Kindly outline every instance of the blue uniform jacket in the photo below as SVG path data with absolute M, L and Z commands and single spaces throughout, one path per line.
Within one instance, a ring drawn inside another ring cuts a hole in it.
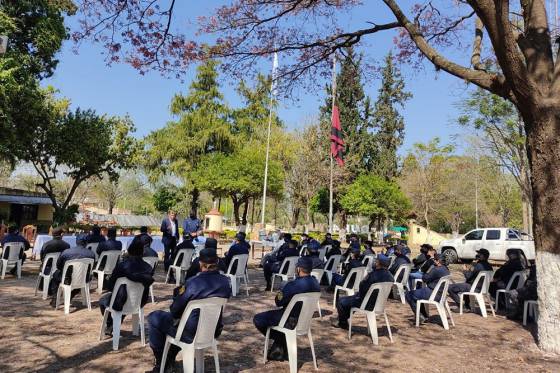
M 5 235 L 1 242 L 4 247 L 6 243 L 17 242 L 24 243 L 25 248 L 23 249 L 25 250 L 29 249 L 30 245 L 28 241 L 22 236 L 18 234 L 8 234 L 6 235 Z M 8 258 L 8 256 L 9 252 L 5 250 L 4 253 L 4 258 Z M 23 252 L 20 252 L 20 259 L 23 255 Z
M 146 304 L 148 297 L 150 284 L 151 286 L 154 281 L 153 276 L 153 269 L 149 264 L 143 261 L 141 257 L 133 257 L 131 256 L 117 264 L 111 275 L 107 284 L 107 289 L 111 292 L 115 290 L 114 287 L 118 278 L 125 277 L 132 281 L 142 283 L 144 286 L 144 290 L 142 296 L 142 305 Z M 116 297 L 115 302 L 121 302 L 120 305 L 127 301 L 125 296 L 124 299 L 118 299 L 122 292 L 118 292 Z
M 187 280 L 184 288 L 181 287 L 179 293 L 174 299 L 170 307 L 171 313 L 176 320 L 180 319 L 188 304 L 192 300 L 204 299 L 212 297 L 231 298 L 231 284 L 229 278 L 221 274 L 217 271 L 208 271 L 206 272 L 201 272 L 197 275 Z M 187 322 L 181 339 L 186 342 L 192 341 L 197 329 L 199 314 L 199 310 L 194 310 L 189 317 Z M 221 315 L 216 330 L 218 335 L 223 327 Z
M 346 278 L 346 277 L 352 269 L 364 266 L 361 260 L 360 259 L 356 259 L 350 258 L 352 259 L 349 259 L 348 263 L 344 264 L 342 273 L 344 278 Z
M 289 282 L 283 287 L 281 291 L 277 293 L 275 300 L 276 305 L 279 307 L 286 308 L 290 302 L 293 297 L 298 294 L 312 292 L 320 292 L 320 286 L 318 282 L 314 277 L 309 275 L 309 276 L 298 277 L 294 280 Z M 298 317 L 301 310 L 301 303 L 295 305 L 290 314 L 290 317 Z
M 394 282 L 393 275 L 386 269 L 376 269 L 371 272 L 361 281 L 359 285 L 358 298 L 362 301 L 366 295 L 371 285 L 375 283 L 390 282 Z
M 66 242 L 61 239 L 63 238 L 53 238 L 53 239 L 45 243 L 41 249 L 41 251 L 40 255 L 41 261 L 43 261 L 46 255 L 52 253 L 60 253 L 70 248 L 70 245 Z
M 331 256 L 336 255 L 342 255 L 340 248 L 332 248 L 326 253 L 325 258 L 328 260 Z
M 100 242 L 96 250 L 98 256 L 99 255 L 104 251 L 108 251 L 115 250 L 122 251 L 122 242 L 116 240 L 116 239 L 111 238 L 101 243 Z
M 281 248 L 278 252 L 276 256 L 276 260 L 275 261 L 281 264 L 284 259 L 288 257 L 297 256 L 299 256 L 299 251 L 295 248 L 293 248 L 287 247 L 283 249 Z
M 389 269 L 390 272 L 394 275 L 395 275 L 399 267 L 404 264 L 408 264 L 410 263 L 410 259 L 406 256 L 402 254 L 397 254 L 395 260 L 393 264 Z M 399 279 L 396 280 L 399 281 Z
M 249 254 L 250 246 L 246 241 L 242 241 L 242 242 L 235 243 L 235 244 L 231 246 L 227 253 L 224 255 L 223 264 L 223 268 L 227 271 L 228 268 L 233 257 L 237 255 Z M 232 273 L 235 273 L 236 268 L 232 268 Z
M 66 262 L 70 260 L 88 258 L 95 259 L 94 253 L 86 248 L 81 246 L 76 246 L 66 250 L 62 252 L 57 261 L 56 268 L 62 272 L 62 271 Z
M 162 236 L 162 241 L 167 242 L 168 242 L 174 237 L 177 241 L 179 238 L 179 228 L 177 219 L 173 219 L 173 223 L 175 226 L 175 235 L 173 235 L 173 233 L 171 223 L 168 217 L 167 217 L 162 220 L 162 221 L 160 229 L 163 235 Z
M 145 233 L 143 233 L 136 235 L 133 239 L 131 245 L 137 242 L 138 240 L 143 247 L 150 246 L 153 241 L 153 239 L 149 234 Z
M 431 289 L 433 290 L 437 284 L 440 278 L 441 278 L 450 274 L 450 273 L 447 267 L 442 265 L 443 266 L 434 266 L 429 272 L 425 273 L 422 277 L 423 282 Z
M 492 266 L 487 262 L 489 261 L 478 261 L 474 266 L 472 270 L 464 271 L 463 273 L 465 277 L 467 283 L 472 284 L 476 278 L 479 272 L 484 271 L 489 271 L 493 270 Z
M 201 227 L 200 220 L 197 218 L 194 219 L 188 218 L 183 221 L 183 235 L 190 235 L 190 233 L 195 233 L 201 230 Z
M 158 255 L 156 251 L 148 246 L 144 246 L 143 253 L 143 257 L 158 257 Z
M 88 244 L 91 243 L 100 243 L 106 241 L 106 237 L 100 234 L 99 235 L 91 234 L 90 234 L 86 236 L 86 241 Z

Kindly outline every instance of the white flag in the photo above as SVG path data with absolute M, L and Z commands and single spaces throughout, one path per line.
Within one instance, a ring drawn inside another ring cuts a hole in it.
M 275 51 L 273 58 L 272 78 L 271 89 L 273 97 L 277 95 L 277 89 L 278 69 L 278 56 L 276 52 Z

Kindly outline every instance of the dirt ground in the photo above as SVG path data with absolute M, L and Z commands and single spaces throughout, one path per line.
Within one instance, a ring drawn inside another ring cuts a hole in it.
M 347 337 L 347 332 L 330 326 L 330 317 L 337 315 L 332 306 L 332 295 L 323 291 L 321 302 L 324 318 L 315 317 L 312 328 L 320 372 L 396 372 L 412 370 L 426 372 L 518 371 L 523 372 L 560 372 L 560 357 L 543 355 L 538 349 L 532 336 L 534 325 L 524 328 L 520 323 L 507 320 L 503 315 L 484 319 L 478 314 L 454 315 L 456 326 L 447 331 L 442 328 L 436 313 L 428 323 L 416 329 L 410 307 L 390 299 L 387 310 L 395 342 L 390 344 L 383 321 L 378 318 L 379 346 L 374 346 L 366 333 L 364 317 L 356 319 L 351 342 Z M 150 371 L 153 365 L 152 352 L 148 345 L 141 347 L 140 337 L 132 336 L 130 318 L 125 321 L 118 351 L 112 351 L 111 339 L 97 341 L 102 318 L 97 303 L 99 295 L 92 291 L 92 312 L 82 305 L 78 296 L 74 299 L 70 314 L 65 316 L 62 309 L 54 310 L 39 296 L 34 296 L 34 287 L 39 266 L 37 261 L 28 261 L 24 266 L 22 279 L 18 280 L 9 274 L 0 284 L 0 372 L 139 372 Z M 255 314 L 274 307 L 274 294 L 263 291 L 264 282 L 261 270 L 251 262 L 249 298 L 244 293 L 230 300 L 225 310 L 224 320 L 225 328 L 219 340 L 220 367 L 222 372 L 289 372 L 288 362 L 270 362 L 263 364 L 264 337 L 253 327 L 252 319 Z M 154 286 L 156 304 L 148 303 L 145 308 L 146 315 L 155 310 L 169 310 L 173 285 L 163 284 L 164 274 L 160 265 Z M 298 364 L 300 372 L 315 372 L 306 337 L 298 341 Z M 206 371 L 214 372 L 212 356 L 207 351 L 205 361 Z

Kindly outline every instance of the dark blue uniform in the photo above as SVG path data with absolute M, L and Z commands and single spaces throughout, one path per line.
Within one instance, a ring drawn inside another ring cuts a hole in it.
M 19 257 L 22 261 L 22 267 L 27 255 L 23 252 L 29 249 L 30 245 L 28 241 L 22 236 L 18 234 L 8 233 L 9 234 L 5 235 L 1 242 L 3 247 L 8 243 L 22 243 L 24 244 L 24 248 L 20 251 Z M 7 259 L 9 254 L 9 250 L 4 250 L 3 257 L 5 259 Z
M 143 247 L 149 246 L 148 247 L 152 244 L 153 240 L 153 238 L 147 233 L 140 233 L 134 237 L 132 243 L 136 243 L 138 240 Z
M 396 254 L 396 257 L 393 264 L 389 269 L 393 276 L 395 276 L 398 269 L 401 265 L 405 264 L 409 264 L 411 263 L 409 258 L 403 254 Z M 401 280 L 402 278 L 403 277 L 395 279 L 397 282 Z M 402 273 L 401 276 L 403 275 Z
M 342 255 L 342 253 L 339 247 L 331 247 L 331 249 L 326 253 L 325 258 L 327 261 L 331 256 L 336 255 Z
M 432 294 L 432 292 L 439 280 L 441 278 L 450 274 L 450 273 L 447 267 L 442 265 L 433 267 L 428 273 L 423 274 L 422 279 L 426 286 L 421 288 L 406 292 L 405 298 L 412 310 L 414 315 L 416 314 L 416 308 L 417 300 L 428 300 Z M 421 312 L 424 317 L 429 317 L 424 307 L 422 307 Z M 438 301 L 441 299 L 441 294 L 437 294 L 435 300 Z
M 164 266 L 166 273 L 172 262 L 172 257 L 179 238 L 179 231 L 178 222 L 176 218 L 171 222 L 168 216 L 162 220 L 160 230 L 162 233 L 162 242 L 164 246 Z M 174 233 L 173 230 L 173 225 L 174 227 Z
M 234 256 L 239 255 L 249 254 L 250 246 L 246 241 L 240 241 L 242 242 L 237 242 L 233 245 L 232 245 L 228 251 L 224 256 L 223 260 L 221 261 L 222 269 L 224 272 L 228 270 L 230 263 Z M 234 274 L 237 268 L 233 267 L 231 271 L 232 274 Z
M 352 307 L 360 307 L 363 300 L 372 284 L 386 282 L 393 282 L 394 280 L 393 275 L 388 270 L 383 268 L 384 269 L 376 269 L 369 273 L 367 277 L 360 282 L 358 293 L 352 296 L 342 297 L 337 300 L 336 304 L 337 312 L 338 310 L 339 326 L 348 327 L 348 320 L 350 316 L 350 311 Z M 377 295 L 375 292 L 371 297 L 366 307 L 367 310 L 372 310 L 375 304 Z
M 142 295 L 141 305 L 144 306 L 147 301 L 149 293 L 149 288 L 154 281 L 153 276 L 153 270 L 150 264 L 143 261 L 141 257 L 131 256 L 117 264 L 108 281 L 106 288 L 109 292 L 103 295 L 99 300 L 99 304 L 102 316 L 107 306 L 109 307 L 112 295 L 116 282 L 119 278 L 124 277 L 134 282 L 142 283 L 144 286 L 144 291 Z M 120 289 L 117 289 L 117 294 L 115 298 L 114 306 L 123 306 L 127 299 L 126 293 Z M 112 320 L 110 314 L 107 323 L 107 327 L 112 326 Z
M 449 295 L 458 306 L 460 302 L 459 294 L 463 292 L 469 292 L 471 287 L 479 272 L 484 271 L 489 271 L 493 270 L 491 265 L 489 264 L 487 260 L 479 260 L 474 266 L 472 270 L 462 271 L 465 277 L 466 283 L 459 283 L 451 284 L 448 289 Z M 464 297 L 464 304 L 467 309 L 470 309 L 470 297 Z M 479 284 L 479 289 L 482 284 L 481 281 Z
M 143 253 L 143 257 L 158 257 L 158 253 L 155 250 L 148 246 L 144 246 Z
M 44 244 L 41 250 L 40 256 L 42 263 L 47 254 L 56 253 L 61 253 L 66 250 L 70 248 L 70 245 L 61 238 L 63 237 L 55 237 L 49 241 Z M 45 269 L 45 274 L 49 274 L 51 270 L 55 263 L 51 263 L 47 263 Z M 50 262 L 53 260 L 48 260 Z
M 189 218 L 185 219 L 183 223 L 183 234 L 184 236 L 189 235 L 192 233 L 196 233 L 200 231 L 201 229 L 201 224 L 199 219 L 195 218 L 193 219 L 189 217 Z
M 114 238 L 110 238 L 107 240 L 99 243 L 98 248 L 97 246 L 96 252 L 98 256 L 101 255 L 102 252 L 107 251 L 115 250 L 122 251 L 122 242 L 118 241 Z
M 267 261 L 264 263 L 263 268 L 264 276 L 268 287 L 270 284 L 273 273 L 279 273 L 280 267 L 282 263 L 285 258 L 295 256 L 299 256 L 299 252 L 296 248 L 292 248 L 283 245 L 276 254 L 269 257 Z
M 331 286 L 333 290 L 336 285 L 342 286 L 348 275 L 352 269 L 364 266 L 361 260 L 352 258 L 347 262 L 343 266 L 342 274 L 334 273 L 332 278 L 333 280 Z
M 257 329 L 264 335 L 269 327 L 277 326 L 281 319 L 285 309 L 295 295 L 303 293 L 316 292 L 320 292 L 320 286 L 316 279 L 308 274 L 308 276 L 298 277 L 293 281 L 287 283 L 280 292 L 277 293 L 275 300 L 276 305 L 283 308 L 281 309 L 266 311 L 255 315 L 253 321 Z M 286 326 L 288 328 L 294 328 L 297 323 L 297 319 L 301 310 L 301 305 L 297 304 L 292 310 L 290 314 L 290 319 Z M 269 337 L 277 343 L 282 343 L 285 347 L 285 338 L 284 334 L 272 330 Z
M 51 294 L 55 294 L 59 286 L 62 281 L 62 272 L 64 268 L 65 263 L 70 260 L 87 258 L 91 259 L 95 259 L 94 253 L 90 250 L 83 246 L 77 246 L 72 248 L 68 249 L 61 253 L 57 261 L 56 266 L 56 270 L 53 274 L 51 281 L 49 285 L 50 290 L 49 293 Z M 67 279 L 71 278 L 71 271 L 67 271 Z M 89 280 L 89 274 L 88 276 L 88 282 Z
M 170 307 L 170 312 L 161 311 L 154 311 L 148 316 L 149 330 L 149 342 L 158 363 L 161 361 L 165 340 L 167 335 L 175 336 L 178 323 L 181 318 L 184 311 L 191 300 L 205 299 L 210 297 L 231 298 L 231 284 L 229 278 L 221 274 L 217 271 L 208 271 L 202 272 L 187 281 L 185 287 L 180 287 L 178 293 L 176 294 Z M 186 324 L 181 340 L 186 343 L 191 343 L 196 333 L 199 315 L 199 311 L 195 310 L 191 314 Z M 171 345 L 167 361 L 174 361 L 179 349 Z M 219 336 L 223 327 L 221 316 L 216 329 L 215 336 Z
M 104 236 L 100 234 L 90 234 L 86 236 L 86 241 L 88 244 L 91 243 L 98 243 L 105 242 L 106 240 L 105 236 Z

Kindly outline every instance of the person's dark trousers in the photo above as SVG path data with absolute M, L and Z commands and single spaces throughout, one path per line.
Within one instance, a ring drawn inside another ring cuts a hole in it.
M 360 298 L 357 295 L 342 297 L 338 299 L 336 303 L 336 307 L 338 312 L 339 326 L 348 326 L 348 320 L 350 316 L 350 312 L 352 307 L 360 307 L 361 303 Z
M 159 310 L 150 313 L 148 317 L 149 333 L 149 343 L 155 357 L 157 366 L 160 366 L 162 359 L 163 352 L 167 335 L 175 336 L 176 332 L 176 328 L 174 324 L 174 320 L 172 314 L 164 311 Z M 174 363 L 176 356 L 180 350 L 177 346 L 171 345 L 166 360 L 167 361 L 166 366 Z
M 268 262 L 264 264 L 263 268 L 263 272 L 267 286 L 268 287 L 272 286 L 271 285 L 271 281 L 273 273 L 273 264 L 275 263 Z
M 177 242 L 175 238 L 166 238 L 164 242 L 164 266 L 166 273 L 168 270 L 170 265 L 172 265 L 173 257 L 173 255 Z
M 455 284 L 450 284 L 448 289 L 448 293 L 449 295 L 453 300 L 456 304 L 458 307 L 460 303 L 459 294 L 463 292 L 467 292 L 470 291 L 471 285 L 472 284 L 464 283 L 457 283 Z M 464 306 L 468 309 L 470 309 L 470 297 L 463 297 L 464 299 Z
M 112 295 L 112 293 L 111 292 L 104 294 L 99 300 L 99 304 L 100 310 L 102 315 L 104 315 L 105 309 L 109 307 Z M 107 320 L 107 326 L 106 324 L 107 329 L 113 328 L 112 327 L 113 322 L 111 314 L 109 313 Z M 124 320 L 125 316 L 123 314 L 121 321 Z
M 416 315 L 417 305 L 417 300 L 428 300 L 432 293 L 432 289 L 427 287 L 424 287 L 411 291 L 406 292 L 405 297 L 406 301 L 410 306 L 414 315 Z M 425 305 L 422 305 L 420 311 L 423 316 L 427 318 L 428 314 L 426 310 Z
M 284 311 L 281 309 L 279 310 L 271 310 L 256 314 L 253 319 L 253 322 L 256 328 L 265 336 L 269 327 L 277 326 L 281 319 Z M 272 330 L 270 332 L 270 337 L 275 343 L 280 345 L 286 350 L 286 343 L 285 334 Z

